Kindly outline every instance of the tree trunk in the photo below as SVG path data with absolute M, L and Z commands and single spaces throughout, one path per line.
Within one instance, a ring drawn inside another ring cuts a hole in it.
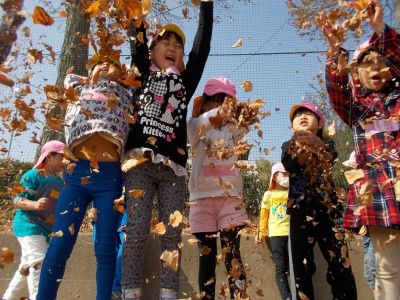
M 67 69 L 72 66 L 74 67 L 73 73 L 80 75 L 86 76 L 87 73 L 85 67 L 88 57 L 88 46 L 85 46 L 81 41 L 82 36 L 86 37 L 89 31 L 90 21 L 85 19 L 81 13 L 78 4 L 80 0 L 76 0 L 72 1 L 69 1 L 70 4 L 67 9 L 68 15 L 64 38 L 58 69 L 58 73 L 56 82 L 56 86 L 63 87 L 63 84 Z M 51 140 L 56 140 L 65 141 L 64 134 L 61 132 L 53 131 L 45 125 L 41 138 L 41 144 Z M 49 111 L 51 116 L 60 119 L 64 118 L 65 112 L 60 107 L 56 106 Z
M 20 25 L 24 22 L 25 18 L 22 16 L 18 15 L 22 8 L 24 0 L 6 0 L 1 5 L 5 13 L 2 17 L 0 25 L 0 65 L 5 62 L 11 50 L 13 44 L 17 38 L 17 31 Z

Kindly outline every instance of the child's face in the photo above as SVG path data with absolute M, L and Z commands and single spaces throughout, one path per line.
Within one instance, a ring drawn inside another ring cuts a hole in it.
M 63 154 L 57 153 L 53 153 L 55 154 L 49 154 L 46 159 L 46 167 L 47 167 L 53 171 L 56 172 L 60 172 L 64 170 L 65 165 L 63 162 L 63 158 L 64 158 Z
M 358 74 L 360 81 L 362 85 L 370 90 L 375 91 L 379 91 L 386 86 L 386 85 L 393 77 L 391 73 L 382 56 L 376 52 L 372 51 L 366 55 L 362 62 L 358 66 Z
M 287 172 L 278 172 L 274 174 L 275 178 L 275 182 L 281 186 L 282 187 L 286 187 L 288 186 L 284 183 L 289 181 L 289 173 Z
M 179 70 L 183 66 L 181 66 L 183 59 L 183 54 L 184 52 L 182 43 L 176 38 L 174 34 L 172 34 L 166 39 L 162 39 L 156 42 L 154 48 L 150 52 L 150 56 L 152 61 L 159 69 L 164 70 L 168 69 L 170 67 L 174 67 Z
M 303 108 L 299 108 L 295 113 L 293 118 L 292 125 L 293 132 L 304 131 L 309 131 L 315 134 L 317 134 L 319 129 L 321 128 L 319 121 L 316 115 L 311 111 L 307 109 Z
M 106 78 L 107 75 L 110 67 L 110 63 L 108 62 L 103 62 L 105 63 L 100 63 L 96 65 L 93 69 L 92 74 L 96 74 L 98 73 L 100 78 Z

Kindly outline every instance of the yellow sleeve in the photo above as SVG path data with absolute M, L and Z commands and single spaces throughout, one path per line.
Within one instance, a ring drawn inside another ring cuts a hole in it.
M 263 197 L 262 200 L 261 204 L 261 208 L 266 208 L 264 209 L 270 210 L 270 203 L 271 197 L 271 193 L 272 192 L 268 191 L 266 192 L 265 192 Z
M 259 221 L 258 232 L 258 239 L 260 240 L 268 235 L 268 224 L 269 214 L 269 210 L 265 209 L 266 208 L 261 208 L 260 211 Z

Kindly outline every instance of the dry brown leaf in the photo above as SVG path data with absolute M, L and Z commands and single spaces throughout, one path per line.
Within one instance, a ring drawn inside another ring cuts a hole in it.
M 53 232 L 49 235 L 52 237 L 62 237 L 63 235 L 63 231 L 60 230 L 56 232 Z
M 15 183 L 13 187 L 12 188 L 11 193 L 13 196 L 17 196 L 16 195 L 21 193 L 25 191 L 25 189 L 23 185 L 19 183 Z
M 188 17 L 189 11 L 187 7 L 186 6 L 182 8 L 182 14 L 185 19 L 189 18 Z
M 14 259 L 14 253 L 7 247 L 2 247 L 1 250 L 0 262 L 0 266 L 7 264 L 9 264 L 13 263 Z
M 23 265 L 20 269 L 19 271 L 20 275 L 27 277 L 30 273 L 30 266 L 28 265 Z
M 0 74 L 0 84 L 1 84 L 5 85 L 9 87 L 13 87 L 15 83 L 14 82 L 13 80 L 2 74 Z
M 354 182 L 363 178 L 364 178 L 364 173 L 361 169 L 357 169 L 355 170 L 351 170 L 344 172 L 345 177 L 349 184 L 353 184 Z
M 71 235 L 74 235 L 75 233 L 75 228 L 73 223 L 69 225 L 68 228 L 69 231 Z
M 155 145 L 157 141 L 157 138 L 156 138 L 152 136 L 150 136 L 149 138 L 148 136 L 147 143 L 148 143 L 152 145 Z
M 186 151 L 184 149 L 180 148 L 177 149 L 179 154 L 181 155 L 185 155 L 186 153 Z
M 175 228 L 179 226 L 183 219 L 183 217 L 181 213 L 177 210 L 170 214 L 169 221 L 169 223 L 168 224 Z
M 243 38 L 242 40 L 241 38 L 237 40 L 231 47 L 233 48 L 237 48 L 242 46 L 243 44 Z
M 164 250 L 160 257 L 160 259 L 164 261 L 163 266 L 166 268 L 172 269 L 175 272 L 177 272 L 179 267 L 179 252 L 176 250 L 171 251 L 165 250 Z
M 129 191 L 128 190 L 128 194 L 133 197 L 136 198 L 142 198 L 145 192 L 144 190 L 140 189 L 133 189 Z
M 251 81 L 247 80 L 245 81 L 243 81 L 240 86 L 241 86 L 242 89 L 246 92 L 251 92 L 253 89 L 253 85 Z
M 334 136 L 336 133 L 336 121 L 334 118 L 331 123 L 328 127 L 328 135 L 330 136 Z
M 160 222 L 158 223 L 153 226 L 151 231 L 159 235 L 164 235 L 166 232 L 166 228 L 163 222 Z
M 36 6 L 34 9 L 32 16 L 34 25 L 35 24 L 39 24 L 47 26 L 52 25 L 54 22 L 53 18 L 48 15 L 47 13 L 42 7 Z
M 200 241 L 198 239 L 194 238 L 190 238 L 186 241 L 191 245 L 196 244 Z
M 81 178 L 81 185 L 85 185 L 90 183 L 90 176 L 85 176 Z
M 88 210 L 88 219 L 92 221 L 92 222 L 96 222 L 98 217 L 98 212 L 97 208 L 93 207 Z

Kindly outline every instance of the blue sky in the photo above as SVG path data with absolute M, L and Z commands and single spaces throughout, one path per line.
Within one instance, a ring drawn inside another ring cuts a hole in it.
M 302 97 L 310 90 L 309 84 L 316 84 L 314 77 L 322 72 L 325 59 L 324 55 L 310 54 L 302 55 L 303 52 L 326 50 L 325 44 L 317 40 L 312 42 L 299 36 L 295 28 L 290 25 L 291 20 L 284 0 L 252 0 L 251 3 L 234 2 L 230 13 L 234 20 L 222 16 L 222 21 L 214 25 L 213 37 L 211 51 L 203 76 L 196 93 L 200 95 L 205 82 L 208 78 L 216 76 L 224 76 L 229 78 L 236 84 L 238 91 L 238 98 L 242 100 L 261 98 L 265 100 L 267 104 L 265 109 L 271 112 L 271 116 L 262 121 L 262 128 L 264 135 L 260 145 L 252 150 L 250 159 L 256 159 L 262 157 L 274 161 L 279 160 L 281 143 L 290 138 L 288 111 L 294 103 L 302 101 Z M 29 26 L 31 30 L 31 35 L 30 39 L 24 39 L 19 33 L 19 42 L 25 45 L 31 40 L 33 47 L 43 50 L 42 41 L 52 45 L 56 53 L 61 51 L 65 18 L 55 17 L 56 22 L 53 26 L 47 27 L 32 24 L 29 17 L 22 27 Z M 30 132 L 13 139 L 11 151 L 11 156 L 23 160 L 33 160 L 36 144 L 29 144 Z M 44 63 L 34 65 L 33 70 L 36 74 L 30 83 L 37 86 L 54 83 L 56 78 L 57 66 Z M 182 26 L 187 38 L 185 50 L 189 53 L 198 21 L 192 20 L 172 20 Z M 254 88 L 252 92 L 246 94 L 240 87 L 240 83 L 245 80 L 252 81 Z M 44 1 L 32 0 L 26 2 L 24 9 L 28 12 L 32 12 L 35 5 L 42 5 Z M 277 147 L 268 157 L 258 151 L 258 147 L 265 148 Z M 239 48 L 231 48 L 235 41 L 240 38 L 244 40 L 243 46 Z M 8 94 L 10 89 L 0 86 L 0 96 Z M 43 95 L 32 94 L 32 96 L 39 104 L 43 99 Z M 248 136 L 250 141 L 259 140 L 254 132 Z M 40 136 L 42 124 L 38 123 L 38 129 L 33 128 Z M 355 48 L 351 41 L 345 45 L 349 48 Z M 24 73 L 21 67 L 15 74 Z M 38 111 L 37 119 L 44 120 Z M 128 48 L 124 47 L 123 53 L 127 54 Z M 173 1 L 167 1 L 173 9 Z M 9 133 L 4 136 L 9 141 Z M 258 55 L 246 55 L 253 53 Z

